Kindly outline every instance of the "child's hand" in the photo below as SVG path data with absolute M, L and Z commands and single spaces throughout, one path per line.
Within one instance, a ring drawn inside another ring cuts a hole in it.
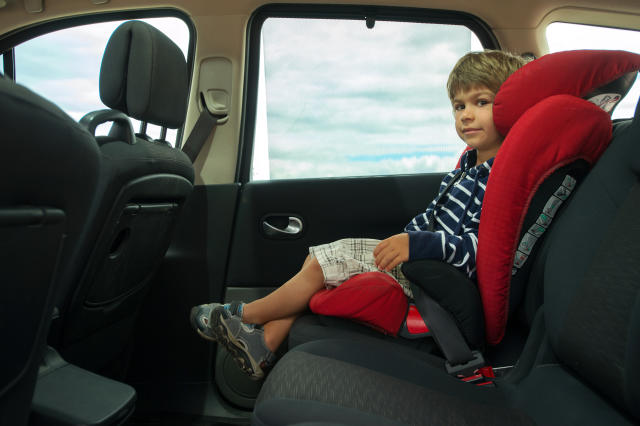
M 382 241 L 376 246 L 373 253 L 376 266 L 382 271 L 389 271 L 401 263 L 409 260 L 409 236 L 406 232 L 401 234 L 397 234 Z

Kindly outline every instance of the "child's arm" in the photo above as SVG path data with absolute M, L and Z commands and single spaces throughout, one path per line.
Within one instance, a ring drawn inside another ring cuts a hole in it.
M 382 241 L 375 247 L 373 254 L 375 259 L 375 263 L 378 268 L 383 271 L 389 271 L 401 263 L 409 260 L 409 236 L 406 232 L 405 233 L 397 234 Z
M 406 230 L 409 236 L 409 260 L 428 259 L 440 259 L 463 271 L 465 271 L 470 278 L 474 278 L 476 270 L 476 256 L 478 241 L 479 211 L 464 224 L 461 235 L 450 235 L 443 231 L 430 232 L 430 231 L 411 230 L 409 224 Z

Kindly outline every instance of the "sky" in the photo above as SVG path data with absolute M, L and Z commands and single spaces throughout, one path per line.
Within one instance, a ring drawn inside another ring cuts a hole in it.
M 468 51 L 482 48 L 468 29 L 459 26 L 378 21 L 373 29 L 367 29 L 363 21 L 271 18 L 265 22 L 262 33 L 261 68 L 252 179 L 269 179 L 394 174 L 398 173 L 443 172 L 453 168 L 464 145 L 455 134 L 452 112 L 445 88 L 446 79 L 456 60 Z M 17 80 L 53 101 L 78 121 L 88 111 L 105 108 L 98 95 L 99 64 L 109 36 L 121 22 L 88 25 L 55 32 L 24 43 L 16 48 Z M 550 51 L 584 48 L 614 48 L 640 52 L 640 32 L 555 23 L 549 26 L 547 33 Z M 145 20 L 168 34 L 187 56 L 189 33 L 186 24 L 177 18 L 154 18 Z M 629 117 L 633 115 L 640 88 L 637 83 L 615 112 L 614 117 Z M 157 138 L 160 128 L 151 128 L 149 133 Z M 169 138 L 175 138 L 175 131 L 170 131 Z
M 449 170 L 454 166 L 464 146 L 455 133 L 452 111 L 445 87 L 449 71 L 459 58 L 472 48 L 472 32 L 460 26 L 377 21 L 373 29 L 368 29 L 363 21 L 271 18 L 266 21 L 262 29 L 264 94 L 266 98 L 258 115 L 266 115 L 266 126 L 258 126 L 261 132 L 256 132 L 253 179 L 390 174 Z M 268 145 L 269 165 L 265 165 L 265 144 Z

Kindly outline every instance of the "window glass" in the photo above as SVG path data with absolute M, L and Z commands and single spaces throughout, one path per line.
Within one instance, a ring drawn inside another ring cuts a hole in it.
M 563 23 L 552 23 L 547 27 L 546 36 L 550 52 L 581 49 L 627 50 L 636 53 L 640 53 L 640 31 L 626 30 L 586 25 Z M 640 95 L 640 86 L 637 80 L 630 91 L 615 109 L 612 118 L 624 118 L 633 117 L 636 104 Z
M 4 74 L 4 55 L 0 55 L 0 73 L 3 74 Z
M 18 45 L 15 49 L 16 81 L 26 86 L 55 103 L 77 121 L 87 113 L 92 111 L 106 108 L 99 98 L 99 72 L 104 49 L 111 34 L 124 20 L 78 26 L 48 33 Z M 189 33 L 187 25 L 178 17 L 141 19 L 162 31 L 178 45 L 186 57 L 188 53 Z M 160 137 L 160 126 L 149 126 L 147 133 L 154 138 Z M 168 129 L 167 140 L 175 145 L 177 130 Z M 97 128 L 97 134 L 107 134 L 111 125 L 104 125 Z M 134 130 L 138 131 L 140 124 L 137 120 L 133 120 Z
M 475 34 L 465 26 L 416 23 L 377 21 L 371 30 L 362 21 L 316 19 L 268 18 L 262 27 L 257 116 L 251 178 L 255 180 L 320 177 L 398 174 L 449 171 L 454 167 L 465 145 L 456 136 L 451 106 L 446 90 L 448 74 L 457 60 L 468 51 L 482 48 Z

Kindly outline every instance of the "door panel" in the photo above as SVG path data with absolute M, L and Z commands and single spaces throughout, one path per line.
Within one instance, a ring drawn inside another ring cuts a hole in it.
M 412 175 L 346 178 L 312 179 L 252 182 L 242 187 L 233 234 L 226 284 L 231 286 L 248 287 L 277 286 L 296 273 L 308 253 L 308 247 L 347 237 L 365 237 L 382 239 L 402 231 L 405 225 L 418 213 L 424 211 L 437 192 L 443 174 Z M 282 238 L 274 238 L 265 231 L 263 223 L 266 218 L 275 228 L 287 228 L 290 217 L 301 220 L 302 230 L 297 234 L 290 234 Z
M 224 185 L 196 186 L 184 207 L 173 235 L 172 242 L 159 269 L 156 274 L 138 318 L 134 351 L 129 370 L 129 381 L 138 385 L 150 383 L 150 388 L 154 388 L 154 383 L 167 381 L 205 383 L 209 382 L 214 348 L 198 336 L 190 326 L 189 313 L 192 306 L 222 299 L 224 292 L 224 279 L 232 227 L 239 189 L 237 184 Z

